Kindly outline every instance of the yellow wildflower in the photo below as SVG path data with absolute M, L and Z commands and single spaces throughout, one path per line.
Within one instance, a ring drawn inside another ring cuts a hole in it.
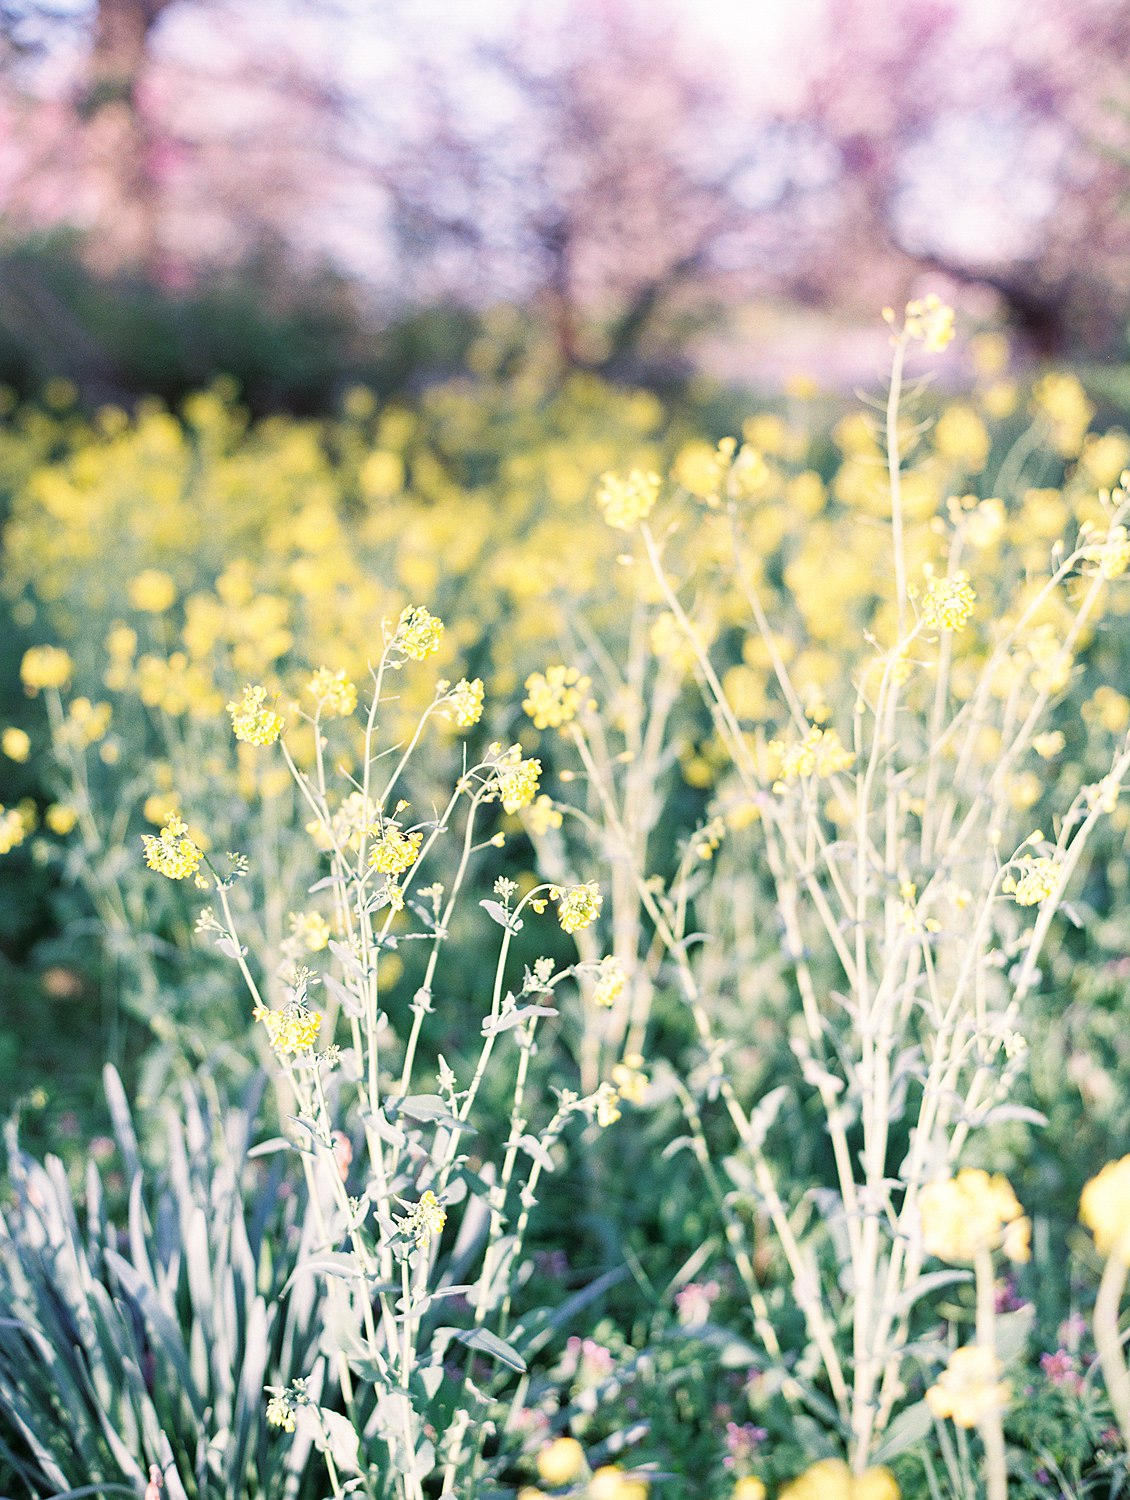
M 203 857 L 202 852 L 195 842 L 187 836 L 187 826 L 176 812 L 172 812 L 158 836 L 146 834 L 142 836 L 146 862 L 149 867 L 174 880 L 184 879 L 195 874 Z
M 0 737 L 0 748 L 8 759 L 18 763 L 23 763 L 27 761 L 30 755 L 31 743 L 30 738 L 25 731 L 13 726 L 5 729 Z
M 906 304 L 904 325 L 907 336 L 913 340 L 921 340 L 926 351 L 930 353 L 943 352 L 954 336 L 954 308 L 942 303 L 937 294 L 931 293 L 924 298 L 912 300 Z
M 441 1234 L 446 1223 L 446 1211 L 439 1203 L 433 1191 L 428 1189 L 411 1209 L 408 1215 L 400 1221 L 400 1228 L 412 1237 L 418 1248 L 427 1248 L 432 1238 Z
M 854 761 L 854 754 L 843 745 L 835 728 L 823 730 L 812 726 L 798 743 L 788 746 L 778 739 L 769 743 L 768 750 L 780 768 L 773 790 L 780 793 L 788 782 L 811 776 L 827 777 L 848 769 Z
M 611 1079 L 620 1097 L 635 1105 L 640 1105 L 645 1102 L 650 1082 L 644 1067 L 644 1059 L 639 1053 L 629 1053 L 624 1056 L 623 1061 L 612 1068 Z
M 1063 372 L 1049 372 L 1038 380 L 1033 388 L 1032 406 L 1035 414 L 1044 418 L 1049 425 L 1052 442 L 1057 452 L 1064 458 L 1076 457 L 1081 450 L 1094 412 L 1094 408 L 1079 380 L 1073 375 Z
M 76 825 L 78 820 L 78 812 L 72 807 L 65 804 L 50 804 L 44 814 L 44 821 L 48 829 L 58 836 L 64 837 L 70 833 Z
M 462 678 L 446 693 L 445 704 L 445 712 L 459 728 L 471 728 L 480 720 L 483 711 L 484 695 L 484 685 L 481 678 L 470 679 Z
M 523 701 L 523 708 L 538 729 L 559 728 L 571 722 L 585 705 L 590 683 L 588 676 L 582 676 L 578 668 L 559 665 L 548 666 L 544 673 L 534 672 L 527 677 L 525 685 L 528 696 Z
M 755 1476 L 743 1476 L 736 1481 L 730 1493 L 730 1500 L 766 1500 L 767 1490 L 764 1482 Z
M 939 1418 L 950 1418 L 958 1427 L 971 1428 L 992 1414 L 1003 1410 L 1009 1399 L 1009 1386 L 999 1379 L 1004 1366 L 991 1348 L 975 1344 L 961 1347 L 952 1352 L 946 1369 L 926 1392 L 926 1401 L 932 1413 Z
M 368 859 L 369 866 L 381 873 L 395 875 L 404 872 L 414 864 L 418 856 L 423 836 L 419 831 L 405 834 L 395 821 L 389 820 L 380 825 L 379 834 L 369 852 Z
M 554 1488 L 570 1484 L 581 1476 L 585 1467 L 585 1456 L 583 1446 L 572 1436 L 562 1436 L 549 1443 L 540 1450 L 537 1457 L 537 1471 L 541 1480 Z
M 324 666 L 315 670 L 308 684 L 308 690 L 313 697 L 322 716 L 337 716 L 346 717 L 352 714 L 356 708 L 358 699 L 357 687 L 348 677 L 343 669 L 333 672 Z
M 1009 1234 L 1009 1226 L 1027 1223 L 1011 1186 L 1001 1174 L 991 1175 L 980 1169 L 965 1168 L 952 1178 L 928 1184 L 922 1191 L 920 1205 L 924 1247 L 929 1253 L 952 1263 L 972 1263 L 979 1252 L 1004 1247 L 1013 1253 L 1011 1258 L 1026 1260 L 1022 1234 Z
M 1093 1232 L 1097 1250 L 1104 1256 L 1117 1255 L 1121 1260 L 1130 1262 L 1130 1154 L 1105 1165 L 1099 1173 L 1085 1185 L 1080 1202 L 1080 1221 Z
M 563 815 L 556 808 L 551 797 L 541 793 L 530 806 L 527 819 L 527 826 L 535 836 L 544 837 L 550 830 L 560 828 L 563 823 Z
M 322 1018 L 319 1013 L 310 1011 L 303 1003 L 290 1003 L 278 1010 L 257 1007 L 254 1018 L 264 1022 L 271 1046 L 280 1054 L 298 1054 L 313 1047 L 320 1029 Z
M 6 854 L 23 843 L 27 833 L 27 825 L 19 810 L 14 808 L 7 809 L 0 805 L 0 855 Z
M 780 1491 L 779 1500 L 900 1500 L 900 1490 L 890 1470 L 881 1466 L 867 1469 L 862 1475 L 854 1476 L 846 1463 L 839 1459 L 824 1459 L 816 1462 Z M 741 1491 L 735 1487 L 733 1500 L 738 1500 Z
M 294 1433 L 296 1424 L 293 1408 L 289 1399 L 285 1394 L 272 1396 L 268 1401 L 266 1409 L 266 1418 L 268 1425 L 279 1428 L 288 1433 Z
M 1059 885 L 1061 865 L 1058 859 L 1045 856 L 1019 858 L 1012 863 L 1016 873 L 1007 874 L 1002 881 L 1001 890 L 1007 894 L 1012 894 L 1016 903 L 1022 906 L 1029 906 L 1039 904 L 1054 895 Z
M 288 919 L 291 935 L 309 952 L 323 951 L 328 945 L 331 935 L 331 929 L 323 916 L 316 912 L 290 912 Z
M 922 602 L 921 619 L 925 628 L 958 631 L 963 628 L 977 599 L 965 572 L 959 572 L 951 578 L 930 577 Z
M 587 1488 L 587 1500 L 647 1500 L 649 1489 L 647 1481 L 637 1476 L 624 1473 L 617 1465 L 603 1465 L 595 1471 Z
M 244 690 L 242 699 L 237 702 L 229 702 L 226 707 L 232 721 L 233 731 L 237 740 L 253 745 L 268 746 L 277 740 L 284 726 L 284 721 L 279 714 L 265 706 L 267 691 L 262 685 L 247 685 Z
M 620 1096 L 617 1090 L 611 1083 L 605 1082 L 600 1085 L 595 1096 L 595 1111 L 597 1123 L 602 1129 L 607 1128 L 621 1118 L 621 1113 L 618 1107 Z
M 565 932 L 570 934 L 588 927 L 599 915 L 603 901 L 599 886 L 594 880 L 583 884 L 567 888 L 552 887 L 550 893 L 552 899 L 558 902 L 558 913 L 560 925 Z
M 171 575 L 156 569 L 147 569 L 136 575 L 127 586 L 127 595 L 132 606 L 140 612 L 160 614 L 169 609 L 176 599 L 176 587 Z
M 439 650 L 444 632 L 444 624 L 438 617 L 434 616 L 422 605 L 404 608 L 400 617 L 394 642 L 411 659 L 421 661 Z
M 66 687 L 72 678 L 74 667 L 73 660 L 64 649 L 48 645 L 31 647 L 23 656 L 20 671 L 21 681 L 29 694 L 33 695 L 41 689 Z
M 609 472 L 602 475 L 595 500 L 603 513 L 605 522 L 615 529 L 628 531 L 650 514 L 658 499 L 661 481 L 656 473 L 632 469 L 626 479 Z
M 1122 576 L 1130 565 L 1130 535 L 1124 525 L 1116 525 L 1100 540 L 1084 548 L 1082 554 L 1085 560 L 1096 563 L 1102 577 L 1109 580 Z
M 627 977 L 618 959 L 613 956 L 607 956 L 600 961 L 599 972 L 593 993 L 593 1002 L 599 1006 L 611 1008 L 623 993 L 627 982 Z
M 515 746 L 506 758 L 498 762 L 498 790 L 505 811 L 510 814 L 516 813 L 532 802 L 538 790 L 542 768 L 541 761 L 536 758 L 522 759 Z

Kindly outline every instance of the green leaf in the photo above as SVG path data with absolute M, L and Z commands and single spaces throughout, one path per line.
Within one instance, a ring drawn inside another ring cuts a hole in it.
M 489 1330 L 479 1328 L 471 1330 L 457 1330 L 454 1334 L 455 1339 L 473 1350 L 486 1354 L 520 1373 L 526 1373 L 527 1364 L 514 1348 Z
M 872 1461 L 876 1464 L 886 1463 L 922 1440 L 932 1428 L 932 1417 L 925 1401 L 919 1401 L 898 1414 L 889 1425 L 883 1441 L 875 1452 Z

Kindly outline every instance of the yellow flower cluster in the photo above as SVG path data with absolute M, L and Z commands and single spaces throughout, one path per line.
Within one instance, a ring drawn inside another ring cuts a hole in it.
M 607 1128 L 621 1119 L 621 1112 L 619 1108 L 620 1096 L 613 1084 L 606 1082 L 600 1085 L 594 1098 L 596 1120 L 601 1129 Z
M 885 1467 L 872 1467 L 860 1475 L 853 1475 L 848 1465 L 840 1459 L 822 1459 L 811 1465 L 804 1473 L 781 1489 L 778 1500 L 901 1500 L 899 1487 L 891 1471 Z
M 640 1053 L 627 1053 L 621 1063 L 616 1064 L 612 1069 L 611 1080 L 621 1098 L 636 1106 L 645 1102 L 650 1084 L 649 1078 L 644 1068 L 644 1059 Z
M 442 1232 L 446 1223 L 446 1211 L 440 1204 L 433 1191 L 428 1189 L 400 1222 L 399 1228 L 414 1240 L 417 1248 L 426 1249 L 434 1237 L 438 1237 Z
M 599 971 L 593 993 L 593 1001 L 597 1006 L 612 1008 L 625 990 L 627 977 L 619 960 L 613 956 L 607 956 L 600 961 Z
M 291 1003 L 278 1010 L 257 1006 L 253 1017 L 264 1022 L 270 1044 L 280 1055 L 294 1055 L 306 1051 L 315 1045 L 323 1018 L 319 1013 L 311 1011 L 303 1004 Z
M 579 669 L 558 664 L 547 667 L 544 673 L 536 671 L 527 677 L 525 684 L 527 695 L 521 706 L 538 729 L 560 728 L 571 722 L 586 704 L 591 680 L 580 673 Z
M 527 816 L 527 826 L 532 834 L 538 837 L 544 837 L 549 831 L 563 827 L 563 815 L 555 806 L 549 795 L 541 794 L 529 805 Z
M 331 928 L 322 915 L 316 912 L 290 912 L 288 919 L 291 935 L 307 952 L 319 952 L 327 947 L 331 937 Z
M 62 689 L 68 685 L 74 673 L 74 662 L 67 651 L 58 647 L 46 645 L 29 648 L 22 658 L 20 670 L 21 681 L 29 694 L 33 695 L 40 690 L 50 688 Z
M 1006 1407 L 1009 1397 L 1009 1386 L 999 1379 L 1004 1366 L 991 1348 L 974 1344 L 954 1349 L 946 1368 L 926 1393 L 926 1400 L 930 1410 L 937 1418 L 951 1418 L 957 1427 L 970 1428 Z
M 285 1394 L 277 1394 L 270 1397 L 266 1407 L 266 1418 L 268 1425 L 278 1428 L 287 1433 L 293 1433 L 296 1427 L 296 1423 L 292 1404 Z
M 602 475 L 596 497 L 596 501 L 607 524 L 614 529 L 627 531 L 649 516 L 658 500 L 661 482 L 659 474 L 632 469 L 625 479 L 609 471 Z
M 511 751 L 497 763 L 497 786 L 504 810 L 509 814 L 515 814 L 532 802 L 539 789 L 542 766 L 539 758 L 522 759 L 518 747 L 512 747 Z
M 484 684 L 481 678 L 470 679 L 462 678 L 451 689 L 442 680 L 438 685 L 438 690 L 446 695 L 444 699 L 446 715 L 460 728 L 469 728 L 474 726 L 482 716 L 484 701 Z
M 971 1264 L 980 1252 L 1002 1249 L 1012 1261 L 1025 1262 L 1029 1259 L 1030 1221 L 1025 1217 L 1008 1181 L 1000 1174 L 991 1175 L 980 1169 L 965 1168 L 952 1178 L 928 1184 L 921 1192 L 920 1209 L 924 1246 L 928 1253 L 955 1264 Z
M 378 834 L 368 854 L 368 866 L 381 873 L 396 875 L 408 870 L 415 862 L 418 856 L 423 837 L 422 833 L 418 831 L 405 834 L 395 821 L 387 820 L 380 825 Z
M 1022 906 L 1037 905 L 1054 895 L 1059 885 L 1061 865 L 1059 860 L 1046 856 L 1017 858 L 1013 863 L 1015 873 L 1010 872 L 1003 878 L 1001 888 L 1004 893 L 1013 895 L 1015 902 Z
M 565 932 L 570 934 L 589 927 L 600 915 L 603 899 L 599 886 L 594 880 L 568 888 L 552 887 L 550 893 L 552 899 L 558 902 L 558 914 L 560 925 Z
M 814 726 L 807 730 L 800 741 L 790 746 L 778 740 L 771 741 L 767 749 L 779 768 L 773 790 L 782 793 L 788 783 L 809 777 L 828 777 L 850 768 L 855 758 L 854 753 L 845 748 L 836 729 L 822 729 Z
M 284 726 L 284 721 L 278 713 L 264 705 L 268 693 L 263 685 L 246 685 L 241 700 L 229 702 L 226 707 L 231 718 L 233 731 L 238 741 L 257 746 L 268 746 L 277 740 Z
M 17 763 L 25 763 L 29 758 L 31 747 L 31 740 L 25 730 L 11 726 L 4 730 L 0 740 L 0 749 L 7 758 Z
M 562 1487 L 580 1478 L 585 1468 L 585 1452 L 579 1441 L 571 1436 L 560 1436 L 542 1447 L 537 1456 L 537 1469 L 540 1480 L 554 1488 Z
M 1130 1154 L 1105 1165 L 1099 1173 L 1085 1185 L 1080 1202 L 1080 1220 L 1093 1233 L 1098 1251 L 1105 1256 L 1115 1256 L 1130 1264 Z
M 175 601 L 177 593 L 174 581 L 168 573 L 158 569 L 145 569 L 131 580 L 127 589 L 127 596 L 131 605 L 137 610 L 144 613 L 161 614 L 168 610 Z
M 5 855 L 24 842 L 27 832 L 27 824 L 19 809 L 13 808 L 7 809 L 0 805 L 0 855 Z
M 954 337 L 954 309 L 943 303 L 936 294 L 931 293 L 921 299 L 916 299 L 906 303 L 904 324 L 906 335 L 913 340 L 920 340 L 928 353 L 939 353 L 944 351 Z
M 395 636 L 395 643 L 411 659 L 421 661 L 439 651 L 444 632 L 444 624 L 439 618 L 433 615 L 424 606 L 413 606 L 405 609 L 401 614 Z
M 203 857 L 201 849 L 188 835 L 187 826 L 177 813 L 170 813 L 159 835 L 141 835 L 147 865 L 170 879 L 179 880 L 195 875 Z
M 308 684 L 308 690 L 314 699 L 320 713 L 324 716 L 334 716 L 347 717 L 355 711 L 358 699 L 357 687 L 349 678 L 343 669 L 332 672 L 327 667 L 320 667 L 313 674 Z
M 937 629 L 956 632 L 963 628 L 971 613 L 976 601 L 976 596 L 965 573 L 961 572 L 951 577 L 931 577 L 922 600 L 921 619 L 926 629 Z

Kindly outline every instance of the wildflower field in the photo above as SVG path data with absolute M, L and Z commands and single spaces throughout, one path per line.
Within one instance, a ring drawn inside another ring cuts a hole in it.
M 0 1494 L 178 1500 L 582 1500 L 1025 1500 L 1130 1494 L 1130 1383 L 1121 1329 L 1130 1252 L 1130 910 L 1126 856 L 1130 759 L 1130 440 L 1116 411 L 1065 370 L 1016 376 L 1002 335 L 955 328 L 952 310 L 928 296 L 888 319 L 891 368 L 858 403 L 798 381 L 761 411 L 703 392 L 671 400 L 556 370 L 489 327 L 471 351 L 470 372 L 384 405 L 357 387 L 332 419 L 250 418 L 223 381 L 170 409 L 80 411 L 61 387 L 6 411 L 0 431 L 6 627 L 0 852 L 6 1015 L 0 1045 L 7 1123 L 0 1190 Z

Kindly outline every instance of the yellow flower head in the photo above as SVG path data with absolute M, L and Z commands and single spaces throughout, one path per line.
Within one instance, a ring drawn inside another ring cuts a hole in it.
M 767 1490 L 764 1482 L 755 1476 L 743 1476 L 736 1481 L 730 1493 L 730 1500 L 767 1500 Z
M 1080 1202 L 1080 1220 L 1093 1233 L 1098 1251 L 1105 1256 L 1117 1255 L 1122 1260 L 1130 1262 L 1130 1154 L 1104 1166 L 1100 1172 L 1085 1185 Z
M 570 1436 L 562 1436 L 549 1443 L 540 1450 L 537 1457 L 537 1469 L 540 1480 L 554 1488 L 572 1483 L 583 1474 L 585 1466 L 584 1449 L 578 1440 Z
M 594 1097 L 595 1114 L 598 1125 L 604 1130 L 622 1118 L 619 1108 L 620 1096 L 616 1088 L 609 1081 L 600 1085 Z
M 414 606 L 403 609 L 393 641 L 409 658 L 420 661 L 434 654 L 439 650 L 444 632 L 444 624 L 438 617 L 434 616 L 423 606 Z
M 481 678 L 470 679 L 462 678 L 446 693 L 444 713 L 460 728 L 471 728 L 480 720 L 483 711 L 484 697 L 484 685 Z
M 147 569 L 136 575 L 129 583 L 127 593 L 131 605 L 140 612 L 160 614 L 168 610 L 176 599 L 176 587 L 171 575 L 156 569 Z
M 1058 890 L 1061 867 L 1060 861 L 1051 856 L 1022 857 L 1012 862 L 1014 873 L 1010 873 L 1003 878 L 1001 888 L 1004 893 L 1011 894 L 1018 905 L 1027 906 L 1037 905 L 1050 898 Z
M 446 1211 L 439 1203 L 433 1191 L 428 1189 L 411 1209 L 408 1215 L 400 1221 L 400 1228 L 412 1237 L 418 1248 L 427 1248 L 432 1238 L 441 1234 L 446 1223 Z
M 976 596 L 965 573 L 961 572 L 951 578 L 930 577 L 922 602 L 921 619 L 926 628 L 957 632 L 963 628 L 971 613 L 976 601 Z
M 267 1403 L 266 1412 L 266 1418 L 268 1425 L 278 1428 L 288 1433 L 293 1433 L 296 1427 L 296 1423 L 292 1405 L 286 1394 L 271 1396 Z
M 44 820 L 47 827 L 50 831 L 58 836 L 64 837 L 70 833 L 76 825 L 78 820 L 78 813 L 74 808 L 66 804 L 50 804 L 44 814 Z
M 658 499 L 661 481 L 659 475 L 633 468 L 625 479 L 610 472 L 602 474 L 595 501 L 602 511 L 606 523 L 614 529 L 628 531 L 649 515 Z
M 551 898 L 558 902 L 558 913 L 560 925 L 565 932 L 570 934 L 588 927 L 598 917 L 604 900 L 597 882 L 591 881 L 583 884 L 563 889 L 558 887 L 551 888 Z
M 991 1176 L 984 1170 L 964 1168 L 953 1178 L 928 1184 L 921 1192 L 920 1207 L 924 1246 L 929 1253 L 952 1263 L 971 1264 L 979 1252 L 1004 1247 L 1011 1258 L 1027 1260 L 1025 1237 L 1019 1226 L 1028 1224 L 1009 1182 L 999 1174 Z
M 308 684 L 308 689 L 323 717 L 336 716 L 346 717 L 352 714 L 357 707 L 358 695 L 356 685 L 349 679 L 344 670 L 332 672 L 327 667 L 319 667 L 313 674 Z
M 600 961 L 599 972 L 593 992 L 593 1000 L 596 1005 L 609 1008 L 613 1007 L 626 988 L 627 977 L 619 960 L 613 956 L 607 956 Z
M 0 748 L 8 759 L 18 763 L 23 763 L 27 761 L 30 755 L 31 743 L 30 738 L 24 730 L 13 726 L 5 729 L 0 737 Z
M 285 723 L 279 714 L 265 706 L 267 691 L 262 685 L 247 685 L 240 701 L 227 703 L 227 711 L 231 717 L 233 730 L 237 740 L 256 746 L 267 746 L 277 741 Z
M 649 1489 L 647 1481 L 637 1476 L 625 1473 L 616 1465 L 603 1465 L 594 1472 L 587 1488 L 587 1500 L 647 1500 Z
M 543 837 L 551 830 L 560 828 L 563 823 L 563 814 L 556 809 L 552 799 L 547 795 L 543 794 L 538 796 L 529 807 L 527 818 L 527 826 L 535 836 Z
M 548 666 L 544 673 L 534 672 L 526 679 L 525 686 L 528 695 L 523 702 L 523 708 L 538 729 L 559 728 L 571 722 L 585 705 L 590 683 L 588 676 L 582 676 L 577 668 L 560 665 Z
M 1009 1386 L 999 1379 L 1004 1366 L 991 1348 L 979 1345 L 967 1345 L 952 1352 L 946 1369 L 925 1395 L 930 1410 L 937 1418 L 950 1418 L 958 1427 L 971 1428 L 989 1416 L 1003 1410 L 1009 1400 Z
M 787 783 L 811 776 L 827 777 L 848 769 L 854 761 L 854 754 L 843 745 L 835 728 L 821 729 L 814 726 L 810 728 L 799 742 L 789 746 L 775 739 L 767 748 L 779 767 L 779 774 L 773 790 L 781 793 Z
M 41 689 L 66 687 L 72 678 L 74 667 L 73 661 L 69 654 L 61 648 L 45 645 L 30 648 L 23 656 L 20 670 L 21 680 L 28 693 L 33 695 Z
M 304 1052 L 313 1047 L 317 1039 L 322 1019 L 320 1014 L 309 1010 L 304 1003 L 291 1003 L 278 1010 L 262 1008 L 257 1011 L 256 1017 L 264 1022 L 270 1043 L 276 1052 L 283 1055 L 294 1055 Z
M 926 297 L 908 302 L 905 311 L 905 331 L 910 339 L 921 341 L 926 351 L 930 353 L 942 353 L 954 337 L 954 309 L 943 303 L 936 294 L 930 293 Z
M 522 759 L 516 748 L 498 764 L 498 790 L 505 811 L 510 814 L 516 813 L 531 803 L 538 791 L 542 769 L 541 761 L 536 758 Z
M 27 823 L 18 808 L 7 809 L 0 805 L 0 855 L 6 854 L 23 843 L 27 833 Z
M 312 912 L 291 912 L 288 919 L 292 937 L 310 952 L 322 951 L 327 947 L 331 936 L 331 929 L 321 913 Z
M 167 822 L 158 835 L 145 834 L 142 838 L 147 865 L 170 879 L 179 880 L 195 875 L 203 857 L 202 852 L 195 842 L 187 836 L 187 826 L 176 812 L 169 814 Z
M 854 1477 L 846 1463 L 838 1459 L 822 1459 L 813 1464 L 801 1475 L 781 1490 L 779 1500 L 900 1500 L 899 1487 L 889 1469 L 880 1466 L 867 1469 L 863 1474 Z M 734 1500 L 738 1497 L 739 1491 L 735 1489 Z
M 380 825 L 378 836 L 369 851 L 368 860 L 369 866 L 381 873 L 396 875 L 408 870 L 417 860 L 423 836 L 421 832 L 404 833 L 396 822 L 389 820 Z
M 613 1067 L 611 1077 L 620 1097 L 637 1106 L 645 1102 L 650 1084 L 648 1076 L 644 1068 L 644 1059 L 639 1053 L 629 1053 L 624 1056 L 623 1061 Z

